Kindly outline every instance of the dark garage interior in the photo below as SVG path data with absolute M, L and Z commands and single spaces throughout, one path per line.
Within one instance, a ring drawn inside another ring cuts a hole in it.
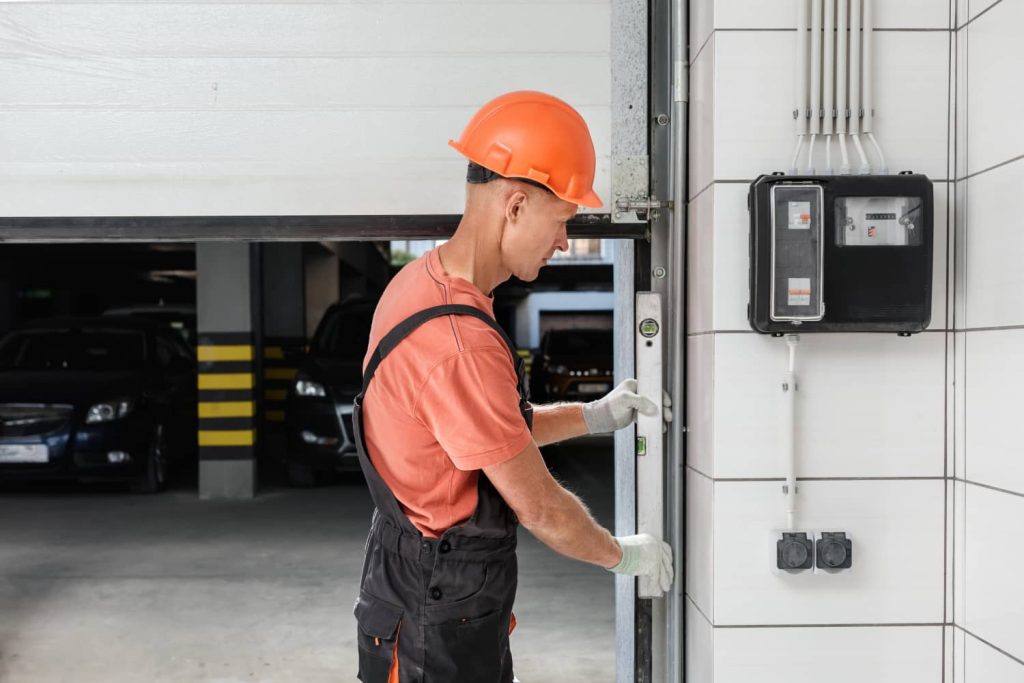
M 54 680 L 74 662 L 87 681 L 102 676 L 100 651 L 116 646 L 125 662 L 111 680 L 335 680 L 336 671 L 355 671 L 351 604 L 355 597 L 371 504 L 353 452 L 344 408 L 352 396 L 376 298 L 395 272 L 433 243 L 345 242 L 112 243 L 0 245 L 0 605 L 0 680 Z M 600 240 L 577 240 L 571 253 L 531 284 L 509 280 L 495 291 L 495 314 L 535 373 L 533 401 L 584 400 L 610 389 L 612 265 Z M 613 668 L 614 619 L 612 575 L 559 557 L 522 531 L 517 619 L 530 627 L 518 632 L 517 674 L 526 681 L 553 674 L 543 643 L 554 636 L 565 638 L 563 680 L 598 680 Z M 602 524 L 614 524 L 612 439 L 590 437 L 543 450 L 551 471 L 584 499 Z M 560 329 L 597 335 L 590 355 L 559 347 Z M 42 404 L 70 406 L 63 414 L 45 413 Z M 50 451 L 45 463 L 36 460 L 41 443 Z M 149 463 L 159 454 L 159 478 Z

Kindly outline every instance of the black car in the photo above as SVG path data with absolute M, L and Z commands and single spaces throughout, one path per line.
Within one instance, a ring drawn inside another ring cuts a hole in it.
M 311 486 L 320 475 L 343 471 L 357 471 L 359 467 L 352 427 L 353 400 L 361 389 L 362 362 L 367 349 L 372 318 L 376 301 L 356 298 L 332 305 L 325 313 L 312 338 L 308 352 L 298 370 L 295 381 L 288 393 L 285 410 L 287 441 L 285 460 L 289 482 L 297 486 Z
M 534 357 L 531 369 L 531 398 L 535 401 L 590 401 L 611 391 L 613 379 L 613 334 L 611 329 L 554 329 L 543 334 L 540 350 Z
M 170 305 L 161 304 L 157 305 L 143 305 L 125 306 L 108 309 L 102 313 L 106 316 L 145 318 L 160 322 L 180 335 L 187 345 L 194 349 L 196 342 L 197 316 L 195 305 Z
M 113 317 L 36 320 L 0 338 L 0 480 L 25 479 L 67 479 L 83 481 L 126 481 L 136 492 L 154 492 L 163 488 L 169 463 L 196 454 L 196 361 L 190 349 L 174 331 L 155 321 Z

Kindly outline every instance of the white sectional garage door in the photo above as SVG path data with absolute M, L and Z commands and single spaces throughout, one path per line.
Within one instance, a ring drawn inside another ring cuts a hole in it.
M 5 3 L 0 12 L 0 216 L 176 216 L 453 214 L 461 212 L 464 163 L 447 145 L 482 102 L 510 89 L 531 88 L 552 92 L 578 107 L 592 127 L 598 154 L 597 193 L 610 199 L 610 0 L 574 1 L 477 0 L 473 1 L 341 2 L 107 2 Z

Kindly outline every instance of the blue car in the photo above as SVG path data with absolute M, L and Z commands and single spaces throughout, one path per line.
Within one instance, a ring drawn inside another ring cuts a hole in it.
M 0 480 L 51 479 L 127 482 L 136 493 L 151 493 L 164 488 L 169 466 L 196 455 L 196 362 L 193 353 L 177 333 L 158 322 L 134 318 L 109 317 L 48 319 L 27 324 L 0 338 Z

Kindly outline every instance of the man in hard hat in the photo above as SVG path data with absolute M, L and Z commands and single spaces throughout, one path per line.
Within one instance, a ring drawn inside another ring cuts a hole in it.
M 512 683 L 513 677 L 508 635 L 515 625 L 512 609 L 517 586 L 516 531 L 520 523 L 556 552 L 621 574 L 649 576 L 667 591 L 673 578 L 671 549 L 648 534 L 617 538 L 596 523 L 579 499 L 553 480 L 537 447 L 589 433 L 608 433 L 632 424 L 638 410 L 655 415 L 662 407 L 636 394 L 636 380 L 628 380 L 598 401 L 534 407 L 529 403 L 521 359 L 493 316 L 493 289 L 513 275 L 531 282 L 556 250 L 568 249 L 566 225 L 580 206 L 602 206 L 592 187 L 596 157 L 586 122 L 569 104 L 544 93 L 524 91 L 505 94 L 486 104 L 468 124 L 459 140 L 448 143 L 469 159 L 465 213 L 452 239 L 404 267 L 383 293 L 373 319 L 361 393 L 355 402 L 353 420 L 359 457 L 375 505 L 355 614 L 358 623 L 359 679 L 367 683 Z

